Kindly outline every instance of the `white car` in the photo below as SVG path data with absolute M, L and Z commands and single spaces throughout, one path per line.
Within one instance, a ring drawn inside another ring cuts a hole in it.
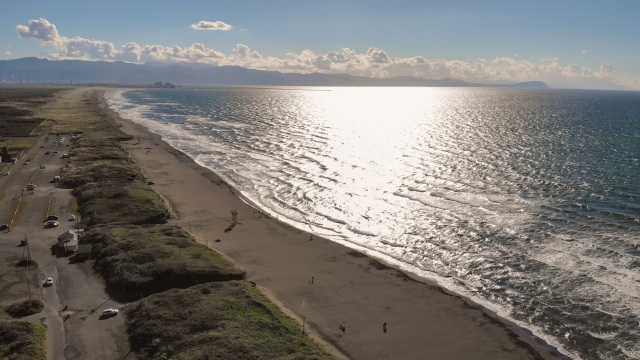
M 104 316 L 114 316 L 118 314 L 119 312 L 119 310 L 118 309 L 114 309 L 111 308 L 103 310 L 101 315 Z
M 50 277 L 48 277 L 45 282 L 45 286 L 52 286 L 53 284 L 53 279 Z

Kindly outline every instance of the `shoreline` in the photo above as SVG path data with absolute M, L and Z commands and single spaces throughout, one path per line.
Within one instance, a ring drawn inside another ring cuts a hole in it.
M 213 248 L 247 272 L 247 280 L 254 282 L 287 313 L 314 330 L 317 338 L 337 349 L 334 353 L 354 359 L 381 359 L 386 358 L 419 359 L 431 357 L 513 359 L 536 358 L 551 359 L 563 356 L 539 343 L 535 338 L 515 324 L 476 304 L 429 281 L 396 269 L 338 243 L 310 234 L 264 214 L 233 192 L 232 188 L 212 171 L 197 164 L 192 158 L 164 142 L 161 136 L 130 120 L 124 119 L 107 107 L 103 89 L 95 90 L 102 107 L 122 126 L 121 131 L 145 141 L 137 144 L 132 141 L 122 143 L 148 179 L 155 181 L 153 187 L 166 201 L 172 212 L 170 223 L 181 226 L 200 242 Z M 231 222 L 231 209 L 238 209 L 238 223 L 228 232 L 224 231 Z

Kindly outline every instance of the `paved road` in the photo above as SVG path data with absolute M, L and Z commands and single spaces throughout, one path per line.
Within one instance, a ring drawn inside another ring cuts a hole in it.
M 0 177 L 0 223 L 11 223 L 11 231 L 0 233 L 0 255 L 21 255 L 25 248 L 19 247 L 20 241 L 26 238 L 29 244 L 28 248 L 32 258 L 39 264 L 38 285 L 32 284 L 32 296 L 40 298 L 46 305 L 44 311 L 29 318 L 47 325 L 48 337 L 48 359 L 123 359 L 129 350 L 119 334 L 123 332 L 124 317 L 120 315 L 105 319 L 100 319 L 100 313 L 104 308 L 121 306 L 109 299 L 99 278 L 94 274 L 91 261 L 79 262 L 60 252 L 57 246 L 57 237 L 77 223 L 69 220 L 73 212 L 74 199 L 70 190 L 57 188 L 53 180 L 66 161 L 61 154 L 70 152 L 69 136 L 65 136 L 65 142 L 58 144 L 55 136 L 50 136 L 48 140 L 43 136 L 33 148 L 15 164 L 9 176 Z M 44 228 L 44 220 L 48 214 L 59 216 L 59 227 Z M 50 287 L 42 286 L 48 276 L 54 278 L 54 285 Z M 24 190 L 29 183 L 36 185 L 35 190 Z M 27 165 L 23 165 L 27 159 L 31 160 Z M 55 152 L 45 156 L 46 151 Z

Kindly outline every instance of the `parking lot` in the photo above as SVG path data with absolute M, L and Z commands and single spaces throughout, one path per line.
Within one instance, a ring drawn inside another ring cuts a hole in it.
M 112 308 L 119 309 L 121 305 L 110 300 L 104 291 L 101 281 L 94 273 L 91 260 L 77 260 L 73 253 L 65 253 L 64 248 L 58 246 L 58 237 L 70 229 L 76 228 L 80 220 L 76 210 L 75 201 L 70 189 L 56 188 L 58 176 L 72 148 L 69 136 L 58 137 L 51 135 L 41 137 L 33 148 L 16 161 L 9 174 L 0 178 L 0 225 L 6 224 L 9 229 L 0 231 L 0 306 L 4 307 L 31 297 L 41 299 L 45 304 L 45 310 L 27 319 L 41 322 L 47 326 L 48 359 L 122 359 L 128 354 L 128 348 L 123 338 L 123 315 L 100 317 L 103 309 Z M 17 261 L 28 256 L 37 261 L 38 267 L 16 267 Z M 54 280 L 52 286 L 45 286 L 45 280 L 50 277 Z M 8 315 L 1 311 L 0 318 L 7 319 Z

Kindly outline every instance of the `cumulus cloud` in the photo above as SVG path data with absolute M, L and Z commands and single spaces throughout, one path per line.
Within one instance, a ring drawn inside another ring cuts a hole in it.
M 232 26 L 221 21 L 217 21 L 213 22 L 209 21 L 199 21 L 198 23 L 194 24 L 191 25 L 191 28 L 197 30 L 221 31 L 227 31 L 232 29 L 233 27 Z
M 16 29 L 21 37 L 31 37 L 39 40 L 45 45 L 53 45 L 55 46 L 60 44 L 61 38 L 55 25 L 51 23 L 47 20 L 43 18 L 35 20 L 30 20 L 28 26 L 22 25 L 17 25 Z
M 87 39 L 79 37 L 69 38 L 60 35 L 55 25 L 51 23 L 46 19 L 41 18 L 36 20 L 30 20 L 28 26 L 24 25 L 17 25 L 16 28 L 20 37 L 30 37 L 39 40 L 42 45 L 53 46 L 58 48 L 60 53 L 52 55 L 53 58 L 70 58 L 92 60 L 90 59 L 115 60 L 122 52 L 117 50 L 113 43 L 104 41 Z
M 394 57 L 383 49 L 372 47 L 361 53 L 349 47 L 318 55 L 309 49 L 289 52 L 282 57 L 268 56 L 244 44 L 238 44 L 228 54 L 200 43 L 183 46 L 145 45 L 130 42 L 119 47 L 108 41 L 87 39 L 79 37 L 69 38 L 60 35 L 55 25 L 45 19 L 29 20 L 29 25 L 18 25 L 16 29 L 21 37 L 30 37 L 38 40 L 44 45 L 57 47 L 58 52 L 49 56 L 56 59 L 119 60 L 141 63 L 148 61 L 177 62 L 195 62 L 221 66 L 226 65 L 240 66 L 253 69 L 297 73 L 337 73 L 380 78 L 402 76 L 437 79 L 451 78 L 474 82 L 504 83 L 537 80 L 545 81 L 552 86 L 565 86 L 600 83 L 613 83 L 634 88 L 640 88 L 640 82 L 638 78 L 617 73 L 610 64 L 602 64 L 597 70 L 573 63 L 562 63 L 560 59 L 554 58 L 531 61 L 518 56 L 468 60 L 448 59 L 433 60 L 422 56 L 404 57 Z M 221 22 L 202 22 L 192 25 L 193 29 L 227 30 L 232 27 Z
M 186 47 L 177 46 L 169 47 L 161 45 L 147 45 L 143 46 L 131 41 L 123 46 L 122 55 L 124 60 L 136 62 L 156 61 L 171 62 L 200 62 L 213 64 L 217 64 L 217 61 L 225 56 L 223 52 L 208 48 L 202 44 L 196 43 Z
M 80 58 L 89 60 L 93 59 L 110 60 L 116 60 L 118 56 L 123 52 L 117 49 L 113 43 L 104 41 L 86 39 L 78 37 L 73 38 L 63 38 L 62 43 L 61 51 L 58 57 L 61 58 Z

